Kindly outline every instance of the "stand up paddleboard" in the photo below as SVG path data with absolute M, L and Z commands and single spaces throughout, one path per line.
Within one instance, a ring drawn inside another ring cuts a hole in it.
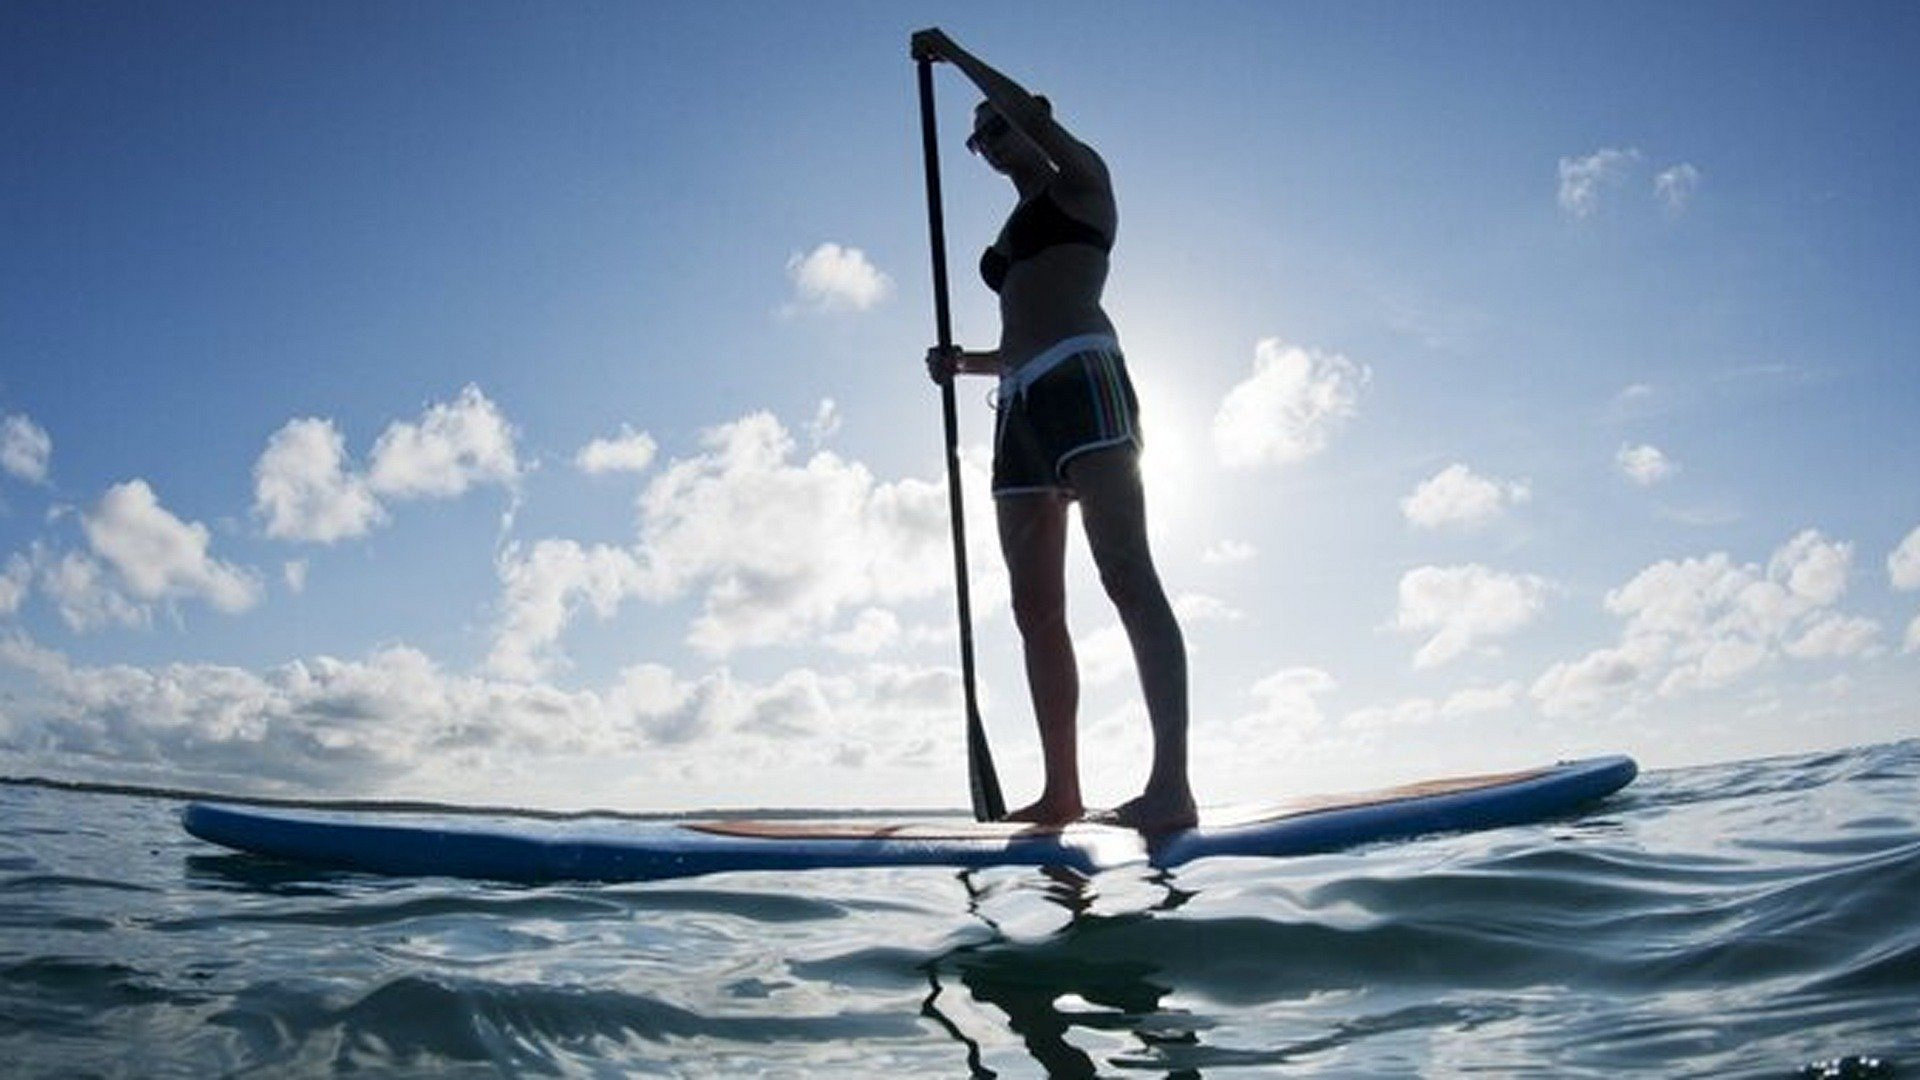
M 183 827 L 196 837 L 236 850 L 303 864 L 401 876 L 437 876 L 530 883 L 640 881 L 725 872 L 909 866 L 1061 866 L 1091 872 L 1140 862 L 1167 868 L 1210 856 L 1283 857 L 1323 852 L 1428 834 L 1519 825 L 1567 814 L 1625 787 L 1638 772 L 1631 758 L 1613 755 L 1513 773 L 1444 779 L 1359 794 L 1310 798 L 1260 807 L 1204 810 L 1199 827 L 1150 840 L 1127 828 L 1085 823 L 1056 828 L 937 819 L 887 824 L 857 819 L 813 821 L 722 820 L 660 823 L 603 818 L 560 821 L 403 813 L 289 810 L 193 803 L 183 811 Z

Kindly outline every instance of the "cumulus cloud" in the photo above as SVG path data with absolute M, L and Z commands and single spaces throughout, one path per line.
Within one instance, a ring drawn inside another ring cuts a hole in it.
M 267 535 L 278 539 L 325 543 L 361 536 L 388 519 L 382 500 L 455 497 L 479 483 L 513 484 L 522 472 L 515 448 L 515 432 L 495 404 L 471 384 L 451 402 L 433 403 L 414 421 L 392 422 L 374 444 L 367 472 L 353 471 L 342 436 L 331 420 L 310 417 L 291 420 L 275 433 L 255 465 L 255 515 L 264 521 Z
M 474 385 L 467 385 L 453 402 L 429 405 L 418 422 L 394 422 L 378 439 L 372 451 L 368 483 L 374 493 L 395 498 L 456 497 L 478 482 L 511 483 L 519 474 L 514 432 L 496 405 Z
M 499 620 L 488 662 L 489 671 L 506 678 L 532 680 L 548 672 L 559 660 L 557 644 L 567 624 L 582 610 L 592 610 L 602 618 L 610 617 L 626 598 L 640 596 L 660 596 L 663 592 L 632 550 L 609 545 L 584 546 L 570 539 L 542 539 L 528 548 L 512 544 L 499 557 L 497 568 L 502 585 Z
M 697 648 L 720 654 L 742 646 L 790 642 L 827 628 L 842 609 L 930 596 L 946 586 L 950 555 L 946 495 L 940 485 L 912 479 L 880 483 L 861 465 L 821 450 L 798 462 L 793 438 L 772 414 L 756 413 L 704 433 L 704 453 L 672 464 L 648 488 L 641 499 L 641 550 L 648 569 L 670 593 L 704 589 L 704 606 L 689 639 Z
M 349 471 L 343 437 L 330 420 L 300 417 L 287 423 L 270 437 L 267 447 L 254 466 L 256 515 L 265 520 L 266 535 L 280 539 L 328 543 L 362 535 L 386 516 L 363 477 Z
M 131 666 L 87 667 L 16 640 L 0 643 L 0 659 L 39 675 L 39 700 L 21 710 L 34 730 L 27 734 L 42 754 L 86 761 L 120 771 L 148 770 L 167 778 L 217 779 L 249 791 L 322 790 L 329 794 L 370 793 L 427 760 L 464 757 L 482 747 L 530 752 L 614 747 L 621 742 L 607 714 L 579 696 L 449 676 L 418 650 L 394 646 L 357 663 L 324 657 L 282 665 L 263 674 L 226 665 L 173 664 L 153 669 Z
M 1419 484 L 1413 493 L 1402 500 L 1400 505 L 1407 520 L 1417 527 L 1435 529 L 1450 526 L 1473 528 L 1487 524 L 1499 515 L 1505 507 L 1526 502 L 1530 496 L 1529 486 L 1523 481 L 1503 481 L 1474 474 L 1466 465 L 1455 463 Z
M 1886 564 L 1890 582 L 1894 589 L 1905 591 L 1920 590 L 1920 527 L 1915 527 L 1887 557 Z
M 1605 609 L 1625 621 L 1620 642 L 1574 661 L 1556 664 L 1536 680 L 1530 692 L 1549 715 L 1588 709 L 1636 690 L 1664 696 L 1727 685 L 1755 671 L 1780 654 L 1799 659 L 1858 655 L 1873 649 L 1880 627 L 1871 620 L 1843 615 L 1830 610 L 1846 591 L 1853 547 L 1806 529 L 1776 550 L 1764 566 L 1736 563 L 1726 553 L 1655 563 L 1606 596 Z
M 1855 656 L 1869 651 L 1879 636 L 1880 624 L 1869 618 L 1826 612 L 1814 618 L 1797 637 L 1782 646 L 1787 655 L 1800 659 Z
M 210 535 L 204 524 L 184 522 L 161 506 L 153 490 L 141 479 L 110 487 L 95 508 L 83 516 L 84 531 L 93 553 L 110 565 L 133 598 L 143 601 L 200 599 L 223 611 L 234 612 L 251 607 L 260 598 L 261 586 L 255 575 L 209 556 Z
M 827 636 L 851 651 L 880 646 L 886 627 L 871 610 L 937 593 L 947 587 L 951 564 L 945 492 L 938 484 L 911 479 L 881 483 L 862 465 L 819 450 L 801 459 L 792 435 L 772 414 L 756 413 L 703 433 L 703 452 L 671 463 L 650 482 L 639 500 L 640 536 L 632 546 L 586 546 L 561 538 L 508 549 L 499 562 L 503 590 L 490 670 L 509 677 L 534 678 L 560 659 L 556 646 L 570 621 L 586 609 L 605 617 L 631 597 L 657 602 L 698 594 L 703 604 L 687 639 L 697 648 L 716 656 L 744 647 L 781 644 Z M 839 622 L 846 612 L 855 612 L 853 626 Z
M 21 480 L 41 484 L 47 477 L 52 447 L 51 439 L 46 431 L 25 414 L 10 414 L 0 419 L 0 469 Z
M 1668 213 L 1676 215 L 1682 213 L 1690 203 L 1701 182 L 1701 173 L 1694 165 L 1681 163 L 1661 171 L 1654 179 L 1655 194 Z
M 1562 210 L 1577 219 L 1589 218 L 1598 210 L 1604 191 L 1622 186 L 1628 173 L 1641 158 L 1638 149 L 1603 148 L 1585 157 L 1562 157 L 1558 164 L 1559 187 L 1557 199 Z
M 1298 666 L 1282 669 L 1256 682 L 1249 691 L 1259 704 L 1256 711 L 1240 721 L 1241 728 L 1273 730 L 1283 735 L 1295 735 L 1321 726 L 1326 719 L 1316 699 L 1337 689 L 1337 682 L 1329 673 L 1314 667 Z
M 43 555 L 39 570 L 41 588 L 69 629 L 79 633 L 110 626 L 142 626 L 149 620 L 148 610 L 125 596 L 100 562 L 80 552 L 68 552 L 57 558 Z
M 643 432 L 635 432 L 623 424 L 620 434 L 610 438 L 595 438 L 577 452 L 574 461 L 576 468 L 590 475 L 599 475 L 611 472 L 643 472 L 652 464 L 657 452 L 657 444 L 651 436 Z
M 1399 583 L 1399 604 L 1394 623 L 1396 630 L 1432 634 L 1415 655 L 1416 668 L 1436 667 L 1458 658 L 1490 638 L 1504 636 L 1525 627 L 1543 609 L 1549 583 L 1535 575 L 1502 573 L 1477 564 L 1445 567 L 1425 566 L 1406 572 Z
M 1615 463 L 1620 472 L 1630 480 L 1641 486 L 1650 486 L 1671 477 L 1680 467 L 1661 450 L 1650 445 L 1636 445 L 1623 445 L 1616 454 Z
M 795 252 L 788 261 L 787 271 L 794 288 L 794 306 L 825 312 L 866 311 L 888 297 L 892 287 L 890 279 L 876 268 L 860 249 L 826 241 L 805 254 Z
M 1228 391 L 1213 419 L 1213 437 L 1221 462 L 1231 467 L 1290 464 L 1319 453 L 1356 410 L 1358 399 L 1371 378 L 1371 369 L 1338 354 L 1287 345 L 1270 337 L 1257 343 L 1253 374 Z
M 0 572 L 0 617 L 11 616 L 20 609 L 29 592 L 33 570 L 32 564 L 26 556 L 17 553 L 9 556 Z
M 839 652 L 857 655 L 874 655 L 896 645 L 903 638 L 903 629 L 898 616 L 888 609 L 870 607 L 862 610 L 846 628 L 821 639 L 826 646 Z
M 657 664 L 636 664 L 602 687 L 570 691 L 447 672 L 420 650 L 395 645 L 354 661 L 319 656 L 260 671 L 214 664 L 85 666 L 18 636 L 0 637 L 0 664 L 31 676 L 31 690 L 15 696 L 7 725 L 0 725 L 0 752 L 32 751 L 40 762 L 57 762 L 90 775 L 205 785 L 259 794 L 379 795 L 392 793 L 498 801 L 501 782 L 510 774 L 578 773 L 580 760 L 631 762 L 615 793 L 652 779 L 678 779 L 704 761 L 725 761 L 729 782 L 742 765 L 765 768 L 802 761 L 825 767 L 856 743 L 868 760 L 922 764 L 958 741 L 957 709 L 959 681 L 952 671 L 876 664 L 838 675 L 796 668 L 764 682 L 741 680 L 722 669 L 689 679 Z M 546 783 L 547 799 L 573 806 L 598 795 Z

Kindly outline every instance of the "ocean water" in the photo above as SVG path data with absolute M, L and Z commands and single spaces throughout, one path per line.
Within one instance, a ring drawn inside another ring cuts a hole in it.
M 1291 860 L 1208 859 L 1171 873 L 913 869 L 719 876 L 649 885 L 534 887 L 381 878 L 297 868 L 221 852 L 180 832 L 178 799 L 0 784 L 0 1076 L 118 1076 L 1251 1077 L 1328 1076 L 1755 1077 L 1920 1075 L 1920 741 L 1835 753 L 1655 772 L 1578 818 Z

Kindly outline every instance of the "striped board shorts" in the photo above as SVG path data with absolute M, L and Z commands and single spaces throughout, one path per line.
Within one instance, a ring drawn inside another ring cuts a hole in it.
M 1108 447 L 1128 446 L 1137 451 L 1143 444 L 1138 421 L 1138 402 L 1116 339 L 1108 334 L 1086 334 L 1063 340 L 1001 379 L 998 396 L 992 483 L 994 497 L 1040 493 L 1075 497 L 1065 472 L 1068 462 L 1083 454 Z

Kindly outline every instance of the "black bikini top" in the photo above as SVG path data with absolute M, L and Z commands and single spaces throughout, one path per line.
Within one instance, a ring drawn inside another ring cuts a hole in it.
M 1053 246 L 1071 243 L 1087 244 L 1105 252 L 1111 252 L 1112 239 L 1095 227 L 1068 215 L 1054 199 L 1050 189 L 1044 189 L 1039 194 L 1022 203 L 1009 219 L 1005 232 L 1007 252 L 1003 254 L 998 247 L 987 247 L 981 258 L 979 268 L 981 276 L 989 288 L 998 294 L 1012 265 L 1024 261 Z

